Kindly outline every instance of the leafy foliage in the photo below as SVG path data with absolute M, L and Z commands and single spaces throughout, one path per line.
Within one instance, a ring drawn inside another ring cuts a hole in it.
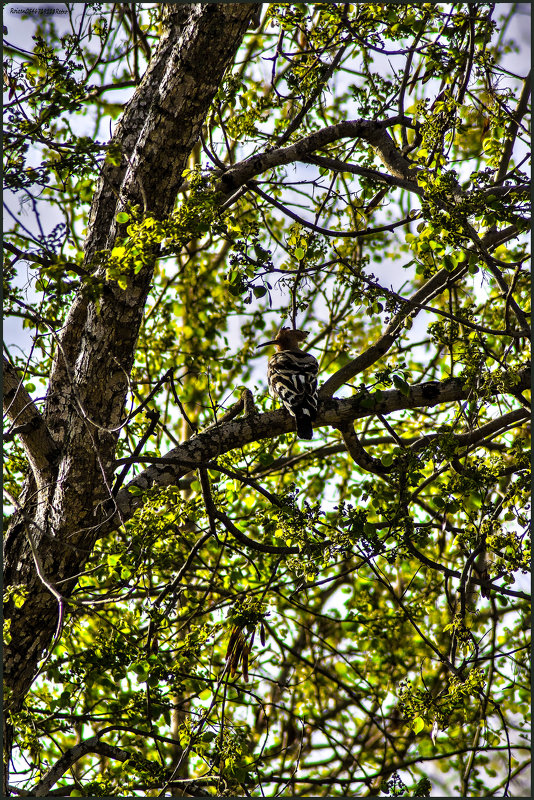
M 527 401 L 522 382 L 528 357 L 528 97 L 523 79 L 505 67 L 512 15 L 499 20 L 499 4 L 265 3 L 260 26 L 248 32 L 209 109 L 172 214 L 160 219 L 143 206 L 125 206 L 108 224 L 118 226 L 113 246 L 86 262 L 82 242 L 102 164 L 119 166 L 124 155 L 108 129 L 138 85 L 162 34 L 161 4 L 86 4 L 82 24 L 75 24 L 77 4 L 68 4 L 72 30 L 65 34 L 50 16 L 36 26 L 31 53 L 7 46 L 5 181 L 22 209 L 6 232 L 5 311 L 31 333 L 32 349 L 7 352 L 31 396 L 43 396 L 73 299 L 83 294 L 98 306 L 110 286 L 128 296 L 134 278 L 156 261 L 129 381 L 129 397 L 116 451 L 116 476 L 137 509 L 97 540 L 69 597 L 64 624 L 24 702 L 11 716 L 15 737 L 11 783 L 16 791 L 34 790 L 60 761 L 54 789 L 70 796 L 159 796 L 173 792 L 211 796 L 511 796 L 525 786 L 529 721 L 528 598 L 523 589 L 530 559 Z M 243 421 L 251 427 L 269 407 L 264 356 L 253 349 L 283 324 L 299 324 L 320 361 L 322 383 L 362 355 L 362 361 L 324 402 L 312 446 L 281 430 L 221 447 L 218 456 L 186 465 L 179 477 L 147 487 L 135 479 L 143 469 L 217 422 L 251 389 L 256 407 Z M 24 449 L 9 430 L 5 485 L 16 502 L 29 466 Z M 349 119 L 380 123 L 371 135 L 342 133 L 309 149 L 299 143 Z M 7 587 L 6 602 L 23 605 L 25 587 Z M 351 398 L 351 421 L 338 415 L 341 400 Z M 414 388 L 421 383 L 424 401 L 416 404 Z M 462 390 L 442 402 L 440 392 Z M 21 212 L 33 209 L 31 226 Z

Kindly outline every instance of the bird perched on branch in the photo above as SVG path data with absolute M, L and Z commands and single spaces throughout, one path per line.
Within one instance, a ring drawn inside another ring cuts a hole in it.
M 297 435 L 303 439 L 313 439 L 312 423 L 317 415 L 317 380 L 319 365 L 315 357 L 301 349 L 299 345 L 307 336 L 309 332 L 281 327 L 275 339 L 256 346 L 261 347 L 274 344 L 277 351 L 268 361 L 268 382 L 271 395 L 280 400 L 283 405 L 296 420 Z

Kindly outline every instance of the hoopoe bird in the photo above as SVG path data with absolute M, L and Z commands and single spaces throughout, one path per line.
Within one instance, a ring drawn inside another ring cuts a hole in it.
M 313 439 L 312 422 L 316 419 L 318 402 L 317 389 L 318 363 L 314 356 L 302 350 L 298 345 L 307 337 L 308 332 L 282 327 L 274 340 L 262 343 L 258 347 L 275 344 L 277 352 L 269 358 L 267 375 L 269 388 L 271 396 L 279 399 L 283 405 L 295 419 L 297 435 L 303 439 Z

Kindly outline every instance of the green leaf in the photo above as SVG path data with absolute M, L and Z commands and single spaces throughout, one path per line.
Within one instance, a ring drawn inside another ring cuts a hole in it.
M 403 395 L 408 396 L 410 395 L 410 387 L 404 379 L 397 375 L 392 376 L 393 383 L 395 386 Z
M 417 734 L 418 734 L 424 729 L 425 725 L 424 720 L 420 717 L 415 717 L 413 721 L 412 722 L 412 727 L 416 735 Z

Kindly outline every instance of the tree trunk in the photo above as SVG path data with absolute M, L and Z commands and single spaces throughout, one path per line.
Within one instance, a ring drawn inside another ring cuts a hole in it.
M 4 607 L 10 639 L 5 648 L 4 665 L 6 713 L 19 710 L 35 676 L 40 659 L 50 645 L 58 624 L 59 599 L 53 588 L 65 599 L 70 595 L 99 534 L 103 503 L 109 499 L 115 452 L 138 334 L 153 273 L 153 262 L 129 277 L 126 291 L 105 278 L 105 266 L 98 265 L 98 251 L 112 248 L 118 234 L 117 212 L 136 204 L 153 216 L 162 218 L 172 210 L 191 149 L 197 140 L 209 106 L 254 14 L 256 4 L 217 4 L 165 5 L 163 36 L 140 85 L 124 111 L 112 139 L 123 154 L 120 167 L 105 163 L 93 201 L 85 247 L 85 267 L 102 281 L 102 294 L 96 301 L 82 288 L 72 307 L 60 337 L 48 389 L 40 436 L 24 441 L 32 469 L 19 499 L 20 507 L 6 536 L 4 558 L 4 587 L 20 586 L 26 596 L 20 608 L 10 598 Z M 5 739 L 9 764 L 11 733 L 8 726 Z M 47 453 L 38 453 L 38 442 L 46 442 Z M 6 769 L 4 791 L 8 794 Z

